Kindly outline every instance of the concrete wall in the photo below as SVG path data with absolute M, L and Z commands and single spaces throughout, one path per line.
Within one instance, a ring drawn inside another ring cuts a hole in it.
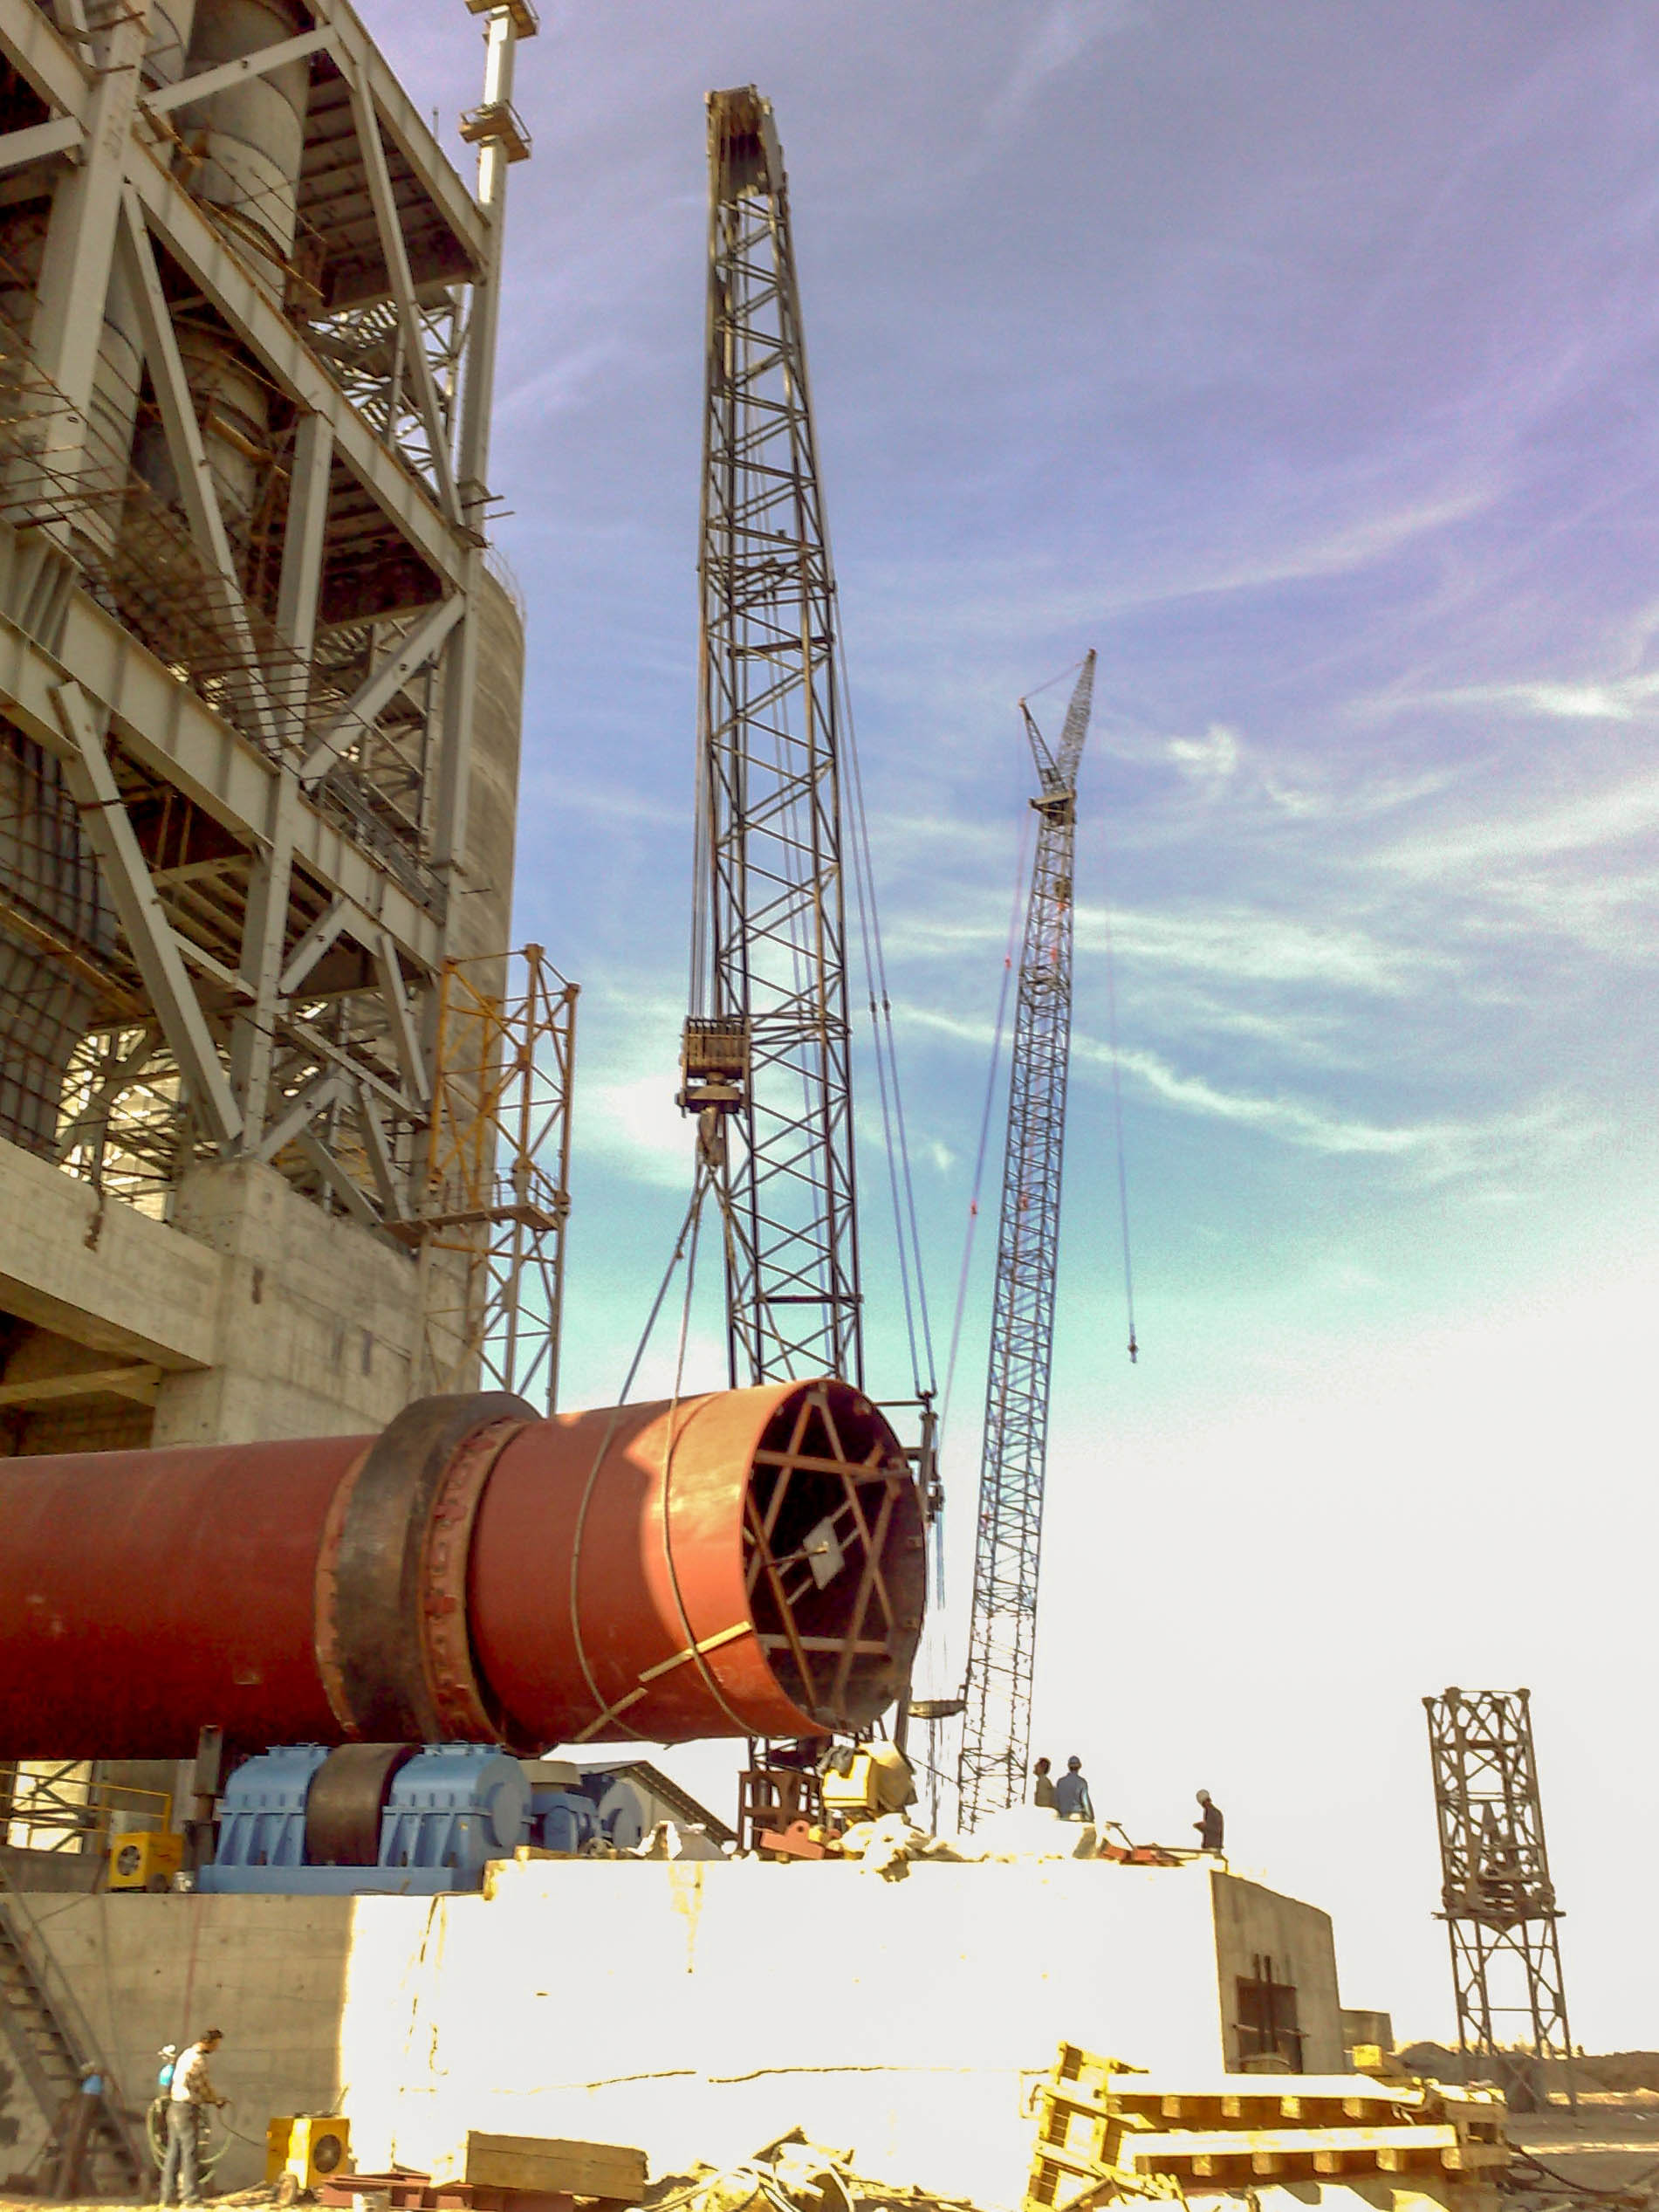
M 1227 2065 L 1238 2064 L 1236 1993 L 1237 1979 L 1257 1979 L 1259 1961 L 1272 1958 L 1273 1979 L 1295 1988 L 1303 2045 L 1303 2070 L 1311 2074 L 1344 2071 L 1346 2064 L 1332 1927 L 1327 1915 L 1251 1881 L 1217 1874 L 1215 1879 L 1215 1920 L 1219 1985 Z
M 217 1354 L 222 1269 L 214 1254 L 118 1199 L 101 1206 L 97 1192 L 14 1144 L 0 1141 L 0 1309 L 117 1357 L 178 1367 L 208 1364 Z
M 115 1199 L 100 1208 L 96 1192 L 15 1146 L 0 1142 L 0 1314 L 32 1325 L 0 1377 L 70 1372 L 128 1361 L 152 1363 L 162 1370 L 152 1391 L 153 1426 L 102 1439 L 121 1445 L 257 1440 L 378 1429 L 408 1401 L 419 1322 L 417 1272 L 411 1256 L 299 1196 L 275 1169 L 251 1162 L 196 1169 L 182 1181 L 171 1224 L 158 1223 Z M 21 1449 L 99 1448 L 100 1437 L 64 1419 L 120 1411 L 120 1400 L 89 1397 L 56 1401 L 52 1434 L 33 1436 Z
M 158 1396 L 154 1441 L 158 1444 L 261 1440 L 378 1429 L 408 1401 L 418 1325 L 416 1267 L 412 1256 L 300 1196 L 274 1168 L 247 1162 L 193 1170 L 180 1184 L 174 1219 L 186 1237 L 221 1255 L 220 1334 L 209 1372 L 167 1378 Z
M 1029 2096 L 1062 2037 L 1186 2078 L 1213 2077 L 1227 2063 L 1221 1989 L 1239 1942 L 1272 1926 L 1276 1960 L 1295 1958 L 1310 2057 L 1341 2049 L 1329 1924 L 1324 1913 L 1203 1867 L 1133 1870 L 1090 1862 L 915 1867 L 906 1882 L 886 1884 L 853 1865 L 543 1861 L 502 1869 L 490 1898 L 319 1899 L 131 1896 L 50 1900 L 41 1933 L 73 1984 L 124 2085 L 144 2083 L 155 2046 L 209 2022 L 226 2030 L 223 2085 L 238 2099 L 237 2128 L 257 2140 L 270 2112 L 326 2108 L 343 2095 L 360 2164 L 424 2163 L 467 2126 L 633 2142 L 646 2148 L 655 2175 L 739 2158 L 798 2124 L 819 2141 L 853 2149 L 865 2171 L 995 2206 L 1018 2204 L 1032 2140 Z M 232 2187 L 256 2177 L 256 2154 L 239 2146 L 223 2178 Z
M 345 1978 L 352 1946 L 353 1900 L 153 1896 L 103 1893 L 72 1899 L 34 1893 L 23 1900 L 35 1916 L 36 1935 L 78 2003 L 95 2046 L 130 2106 L 142 2106 L 153 2092 L 161 2044 L 190 2039 L 208 2025 L 220 2026 L 227 2037 L 220 2086 L 236 2101 L 230 2121 L 250 2142 L 234 2142 L 218 2179 L 233 2188 L 263 2178 L 264 2122 L 271 2112 L 330 2109 L 334 2096 Z M 15 2076 L 10 2046 L 0 2037 L 0 2176 L 25 2168 L 39 2147 L 45 2126 L 25 2085 Z

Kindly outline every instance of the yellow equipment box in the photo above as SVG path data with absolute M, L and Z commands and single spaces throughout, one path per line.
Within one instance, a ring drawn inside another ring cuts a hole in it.
M 141 1890 L 161 1892 L 170 1888 L 172 1876 L 181 1871 L 183 1863 L 184 1837 L 175 1831 L 134 1831 L 113 1838 L 109 1846 L 109 1887 L 113 1890 Z
M 349 2166 L 349 2120 L 342 2115 L 272 2116 L 267 2126 L 265 2177 L 267 2184 L 277 2182 L 284 2173 L 293 2174 L 302 2190 L 313 2190 L 319 2181 Z

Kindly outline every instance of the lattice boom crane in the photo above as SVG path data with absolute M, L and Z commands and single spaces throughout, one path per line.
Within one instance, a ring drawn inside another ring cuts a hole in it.
M 770 106 L 751 86 L 709 95 L 710 235 L 702 534 L 698 856 L 690 1015 L 683 1039 L 682 1106 L 696 1113 L 726 1224 L 729 1364 L 734 1386 L 829 1374 L 862 1384 L 862 1357 L 846 960 L 840 742 L 834 587 L 825 526 L 783 161 Z
M 1088 653 L 1074 689 L 1057 750 L 1052 752 L 1025 702 L 1020 708 L 1041 787 L 1031 802 L 1039 821 L 1018 978 L 977 1533 L 966 1699 L 958 1779 L 963 1825 L 1020 1800 L 1027 1761 L 1035 1644 L 1048 1405 L 1057 1272 L 1072 1000 L 1076 781 L 1091 712 L 1095 654 Z

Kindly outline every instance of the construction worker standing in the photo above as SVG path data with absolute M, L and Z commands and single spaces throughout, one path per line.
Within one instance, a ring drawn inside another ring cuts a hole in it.
M 174 2066 L 168 2097 L 168 2138 L 158 2200 L 165 2206 L 176 2201 L 186 2205 L 200 2204 L 200 2115 L 206 2106 L 223 2107 L 228 2100 L 217 2093 L 208 2074 L 208 2061 L 223 2040 L 221 2030 L 209 2027 L 195 2043 L 180 2053 Z
M 1056 1787 L 1051 1777 L 1051 1762 L 1047 1757 L 1039 1757 L 1034 1764 L 1032 1798 L 1032 1804 L 1040 1808 L 1055 1808 L 1057 1803 Z
M 1219 1855 L 1222 1851 L 1224 1830 L 1224 1816 L 1220 1809 L 1215 1805 L 1207 1790 L 1200 1790 L 1196 1794 L 1196 1801 L 1201 1808 L 1201 1818 L 1193 1824 L 1201 1837 L 1199 1848 L 1202 1852 Z
M 1067 1771 L 1054 1786 L 1055 1803 L 1062 1819 L 1093 1822 L 1094 1815 L 1087 1783 L 1082 1773 L 1080 1756 L 1073 1755 L 1067 1761 Z

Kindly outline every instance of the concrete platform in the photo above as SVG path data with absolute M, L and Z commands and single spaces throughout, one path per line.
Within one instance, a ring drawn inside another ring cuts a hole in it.
M 130 2100 L 148 2093 L 157 2046 L 218 2024 L 227 2038 L 215 2069 L 243 2135 L 261 2140 L 271 2113 L 347 2111 L 359 2165 L 425 2167 L 467 2128 L 637 2144 L 656 2174 L 735 2161 L 799 2124 L 814 2140 L 853 2150 L 860 2171 L 996 2208 L 1018 2205 L 1032 2147 L 1032 2095 L 1063 2038 L 1169 2073 L 1211 2077 L 1236 2062 L 1236 1985 L 1271 1956 L 1276 1980 L 1294 1989 L 1309 2071 L 1341 2069 L 1340 2011 L 1330 1922 L 1318 1909 L 1203 1865 L 1156 1870 L 1066 1860 L 985 1865 L 924 1864 L 890 1884 L 851 1864 L 537 1861 L 499 1868 L 491 1896 L 347 1899 L 120 1895 L 39 1898 L 40 1931 Z M 25 2165 L 39 2119 L 15 2081 L 0 2104 L 20 2133 L 0 2168 Z M 237 2145 L 219 2176 L 232 2189 L 259 2178 L 259 2154 Z

